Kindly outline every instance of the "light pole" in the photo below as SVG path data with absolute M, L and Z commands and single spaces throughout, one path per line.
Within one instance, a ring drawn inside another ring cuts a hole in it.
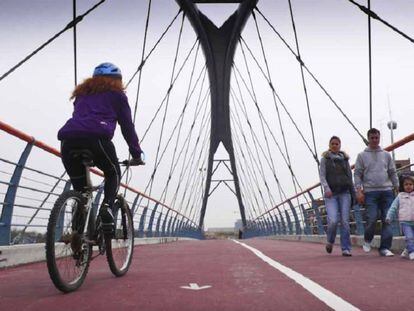
M 391 120 L 391 121 L 388 122 L 387 125 L 390 130 L 391 138 L 391 144 L 395 143 L 394 142 L 394 140 L 393 129 L 394 131 L 397 127 L 397 122 Z M 395 163 L 395 154 L 393 149 L 392 151 L 392 157 Z

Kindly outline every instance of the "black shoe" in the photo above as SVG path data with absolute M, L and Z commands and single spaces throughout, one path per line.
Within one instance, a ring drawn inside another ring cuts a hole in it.
M 333 244 L 329 243 L 327 243 L 325 247 L 327 253 L 330 253 L 328 254 L 332 253 L 333 248 Z
M 112 210 L 107 204 L 102 204 L 102 205 L 99 211 L 99 215 L 101 222 L 102 229 L 104 233 L 104 234 L 108 234 L 113 235 L 115 230 L 114 225 L 114 219 L 113 215 Z

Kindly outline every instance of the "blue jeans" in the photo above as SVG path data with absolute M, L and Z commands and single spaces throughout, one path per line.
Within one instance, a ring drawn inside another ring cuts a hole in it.
M 371 242 L 374 236 L 377 220 L 379 217 L 382 223 L 381 230 L 381 241 L 379 250 L 387 249 L 391 248 L 393 234 L 391 225 L 385 222 L 386 216 L 390 206 L 394 199 L 394 194 L 392 190 L 385 191 L 374 191 L 365 193 L 365 201 L 367 220 L 365 230 L 364 238 L 366 242 Z
M 327 242 L 333 244 L 335 240 L 337 232 L 337 227 L 339 222 L 341 222 L 340 238 L 341 246 L 342 250 L 351 250 L 350 233 L 349 218 L 350 214 L 351 196 L 349 192 L 334 195 L 330 198 L 324 198 L 328 218 L 327 235 Z
M 406 247 L 409 253 L 410 253 L 414 252 L 414 225 L 407 224 L 405 223 L 401 223 L 402 230 L 404 234 L 406 243 Z

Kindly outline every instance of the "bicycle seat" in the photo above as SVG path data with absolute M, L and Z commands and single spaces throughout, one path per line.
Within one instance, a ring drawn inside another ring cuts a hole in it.
M 87 149 L 74 149 L 69 152 L 69 156 L 74 159 L 79 159 L 86 165 L 91 166 L 89 167 L 94 166 L 93 159 L 93 155 L 91 151 Z

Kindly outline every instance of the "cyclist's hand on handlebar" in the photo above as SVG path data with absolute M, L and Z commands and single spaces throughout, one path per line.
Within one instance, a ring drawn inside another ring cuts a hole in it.
M 134 158 L 130 160 L 125 160 L 121 162 L 123 165 L 128 166 L 132 166 L 145 165 L 145 162 L 140 158 Z
M 143 161 L 141 157 L 137 158 L 134 158 L 130 160 L 130 165 L 132 166 L 145 165 L 145 162 Z

